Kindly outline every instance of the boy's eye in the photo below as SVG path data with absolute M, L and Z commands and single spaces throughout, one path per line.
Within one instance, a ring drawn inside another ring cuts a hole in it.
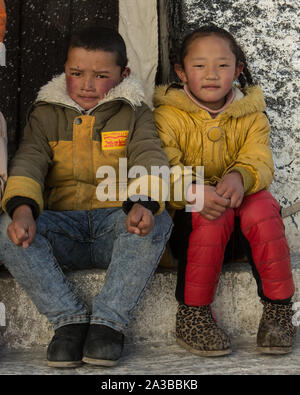
M 202 68 L 205 66 L 202 64 L 196 64 L 198 65 L 194 65 L 193 67 L 198 68 Z
M 224 67 L 229 67 L 229 65 L 227 64 L 222 64 L 219 66 L 223 68 Z
M 77 71 L 73 71 L 70 73 L 72 76 L 76 76 L 76 77 L 81 75 L 81 72 Z
M 109 77 L 106 75 L 101 74 L 97 74 L 96 77 L 96 78 L 100 79 L 104 79 Z

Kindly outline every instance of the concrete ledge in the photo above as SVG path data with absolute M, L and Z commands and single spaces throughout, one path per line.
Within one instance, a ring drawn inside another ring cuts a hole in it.
M 256 284 L 249 265 L 245 263 L 235 263 L 224 266 L 220 280 L 213 308 L 219 323 L 235 340 L 245 339 L 255 336 L 262 311 L 262 306 L 257 295 Z M 157 342 L 164 342 L 171 345 L 174 341 L 175 325 L 175 318 L 177 307 L 177 303 L 174 296 L 176 280 L 176 273 L 172 271 L 158 271 L 155 275 L 152 283 L 135 313 L 134 319 L 128 329 L 126 338 L 128 343 Z M 6 313 L 6 327 L 0 327 L 0 343 L 15 348 L 22 348 L 36 346 L 44 346 L 48 344 L 53 334 L 52 328 L 45 317 L 40 315 L 28 297 L 16 282 L 6 271 L 1 271 L 0 276 L 0 301 L 5 305 Z M 81 297 L 91 306 L 93 297 L 100 291 L 105 278 L 105 272 L 100 270 L 88 270 L 69 273 L 68 277 Z M 296 285 L 295 302 L 300 301 L 300 255 L 292 256 L 294 278 Z

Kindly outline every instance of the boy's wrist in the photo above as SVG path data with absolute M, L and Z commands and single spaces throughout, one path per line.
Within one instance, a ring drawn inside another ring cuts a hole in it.
M 14 210 L 12 217 L 14 219 L 18 216 L 33 216 L 32 214 L 32 210 L 30 206 L 25 204 L 23 204 L 19 206 Z
M 8 215 L 12 218 L 14 213 L 17 208 L 23 205 L 30 207 L 34 219 L 36 219 L 39 215 L 39 208 L 36 202 L 32 199 L 25 197 L 20 196 L 16 196 L 11 199 L 7 202 L 6 207 L 5 209 Z
M 138 203 L 144 207 L 150 210 L 154 216 L 159 210 L 160 208 L 159 202 L 153 201 L 148 197 L 142 196 L 138 199 L 131 200 L 129 197 L 126 202 L 125 200 L 123 203 L 122 208 L 125 214 L 127 215 L 135 203 Z

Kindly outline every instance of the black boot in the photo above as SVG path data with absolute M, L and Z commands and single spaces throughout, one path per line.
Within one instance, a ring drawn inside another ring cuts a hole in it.
M 61 368 L 76 367 L 82 364 L 82 351 L 83 347 L 89 327 L 89 323 L 82 323 L 80 324 L 72 324 L 63 326 L 55 330 L 55 334 L 50 343 L 47 350 L 47 355 L 48 365 L 54 367 L 63 367 Z
M 91 324 L 88 333 L 84 347 L 83 354 L 84 355 L 83 360 L 84 362 L 100 366 L 115 366 L 118 362 L 121 356 L 124 344 L 124 335 L 121 333 L 109 327 L 103 325 Z

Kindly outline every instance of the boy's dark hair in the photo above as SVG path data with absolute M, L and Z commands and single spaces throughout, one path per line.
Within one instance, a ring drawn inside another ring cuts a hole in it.
M 186 57 L 190 44 L 197 38 L 211 35 L 215 35 L 227 40 L 230 44 L 231 49 L 236 58 L 236 65 L 239 65 L 241 61 L 244 65 L 244 68 L 238 79 L 242 89 L 247 85 L 254 85 L 253 80 L 250 72 L 248 67 L 246 57 L 244 52 L 233 36 L 227 31 L 212 24 L 201 27 L 193 31 L 186 36 L 183 41 L 175 62 L 175 63 L 179 63 L 184 68 L 184 58 Z
M 116 59 L 117 65 L 121 67 L 121 72 L 123 72 L 126 67 L 128 62 L 125 42 L 120 34 L 115 30 L 109 28 L 98 26 L 90 26 L 82 29 L 72 34 L 70 38 L 69 43 L 68 50 L 72 48 L 83 48 L 89 51 L 97 50 L 101 50 L 107 52 L 113 52 L 117 54 Z

